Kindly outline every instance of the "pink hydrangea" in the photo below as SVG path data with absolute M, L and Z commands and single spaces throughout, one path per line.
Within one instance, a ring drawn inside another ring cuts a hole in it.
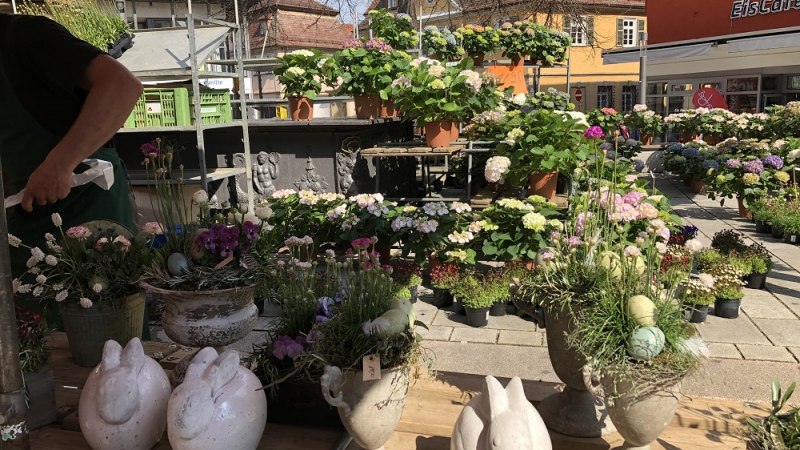
M 81 241 L 88 239 L 92 234 L 90 230 L 84 226 L 79 225 L 79 226 L 72 227 L 67 229 L 66 234 L 69 237 Z
M 638 207 L 639 216 L 643 219 L 654 219 L 659 216 L 659 212 L 658 208 L 653 205 L 649 203 L 641 203 Z
M 623 202 L 630 205 L 634 206 L 638 206 L 647 196 L 646 194 L 638 191 L 633 191 L 626 194 L 623 198 Z

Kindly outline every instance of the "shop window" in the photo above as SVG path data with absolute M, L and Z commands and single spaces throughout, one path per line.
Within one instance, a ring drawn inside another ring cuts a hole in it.
M 790 90 L 800 90 L 800 75 L 791 75 L 787 76 L 787 89 Z
M 761 91 L 779 91 L 779 82 L 777 76 L 762 76 L 762 82 Z
M 597 85 L 597 108 L 614 108 L 614 104 L 613 85 Z
M 617 18 L 617 47 L 635 47 L 639 45 L 639 38 L 644 32 L 644 20 L 633 18 Z
M 638 99 L 638 86 L 634 85 L 624 85 L 622 87 L 621 108 L 622 112 L 629 112 L 633 110 L 633 106 L 637 103 Z
M 390 9 L 396 9 L 397 7 L 397 0 L 387 0 L 387 8 Z
M 666 94 L 667 90 L 667 85 L 664 83 L 648 83 L 647 88 L 647 95 L 657 95 Z
M 727 80 L 727 92 L 750 92 L 758 90 L 758 77 L 750 77 L 748 78 L 732 78 Z
M 573 46 L 585 46 L 593 44 L 594 26 L 594 18 L 591 16 L 582 16 L 568 17 L 564 16 L 564 32 L 570 36 Z

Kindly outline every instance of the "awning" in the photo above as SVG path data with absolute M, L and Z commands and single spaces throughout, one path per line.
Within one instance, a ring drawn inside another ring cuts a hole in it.
M 647 57 L 650 61 L 704 56 L 708 54 L 712 46 L 712 43 L 702 43 L 700 44 L 687 45 L 659 48 L 649 48 L 647 51 Z M 638 62 L 640 58 L 640 50 L 637 48 L 622 50 L 603 52 L 603 64 L 613 64 Z
M 172 28 L 168 29 L 142 30 L 135 31 L 134 45 L 117 60 L 143 81 L 154 81 L 170 79 L 186 79 L 191 78 L 191 66 L 189 52 L 189 45 L 188 28 Z M 201 66 L 219 48 L 231 29 L 227 27 L 214 25 L 195 28 L 195 37 L 197 60 Z
M 769 36 L 734 40 L 728 43 L 727 49 L 729 53 L 734 53 L 775 49 L 795 47 L 800 47 L 800 33 L 786 34 L 778 36 Z

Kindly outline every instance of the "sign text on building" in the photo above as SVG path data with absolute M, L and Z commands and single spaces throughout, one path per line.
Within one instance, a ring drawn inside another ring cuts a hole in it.
M 734 0 L 732 6 L 730 18 L 736 19 L 783 12 L 789 11 L 795 9 L 800 9 L 800 0 Z

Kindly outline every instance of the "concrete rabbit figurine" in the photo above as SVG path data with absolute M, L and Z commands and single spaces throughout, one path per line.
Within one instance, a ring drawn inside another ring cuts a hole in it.
M 167 416 L 169 441 L 173 450 L 254 450 L 260 442 L 266 424 L 267 406 L 266 396 L 258 379 L 251 371 L 239 365 L 239 353 L 233 350 L 226 350 L 220 355 L 210 346 L 198 352 L 187 369 L 183 383 L 175 389 L 170 398 Z
M 102 361 L 86 380 L 79 402 L 79 419 L 81 431 L 88 444 L 95 450 L 148 450 L 155 446 L 161 438 L 166 428 L 167 407 L 171 389 L 167 375 L 156 361 L 145 355 L 139 338 L 132 338 L 123 349 L 115 340 L 107 340 L 104 346 Z
M 451 450 L 552 450 L 552 445 L 545 425 L 538 413 L 525 396 L 520 377 L 513 377 L 505 389 L 493 376 L 487 376 L 484 383 L 483 392 L 472 399 L 465 407 L 455 424 L 451 441 Z

